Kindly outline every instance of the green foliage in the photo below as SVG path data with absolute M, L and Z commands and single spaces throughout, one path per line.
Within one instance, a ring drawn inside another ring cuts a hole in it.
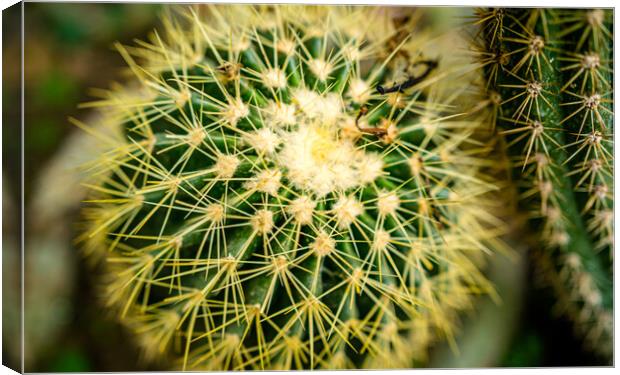
M 72 348 L 68 348 L 61 351 L 61 352 L 55 360 L 51 365 L 50 371 L 59 372 L 87 372 L 92 370 L 91 364 L 85 354 L 79 349 Z

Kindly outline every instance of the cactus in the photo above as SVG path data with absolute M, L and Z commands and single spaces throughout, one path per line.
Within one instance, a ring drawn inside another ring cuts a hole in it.
M 528 224 L 543 249 L 534 255 L 540 266 L 540 270 L 553 287 L 558 299 L 557 308 L 573 319 L 587 346 L 607 355 L 611 354 L 612 331 L 613 173 L 612 55 L 611 10 L 482 9 L 477 12 L 479 32 L 475 40 L 474 51 L 486 76 L 485 88 L 486 102 L 494 110 L 493 120 L 504 137 L 513 161 L 515 178 L 519 186 L 520 206 L 528 210 Z
M 164 34 L 154 33 L 151 40 L 132 47 L 117 45 L 135 78 L 132 83 L 97 92 L 102 99 L 84 105 L 106 111 L 110 131 L 104 134 L 74 119 L 75 124 L 94 134 L 109 149 L 89 165 L 91 193 L 83 212 L 81 241 L 89 257 L 105 259 L 104 301 L 135 334 L 147 357 L 167 356 L 181 369 L 260 369 L 384 367 L 409 367 L 424 360 L 425 350 L 433 339 L 454 336 L 459 311 L 472 307 L 472 296 L 495 292 L 482 273 L 486 255 L 497 246 L 503 226 L 485 208 L 491 204 L 487 195 L 497 187 L 484 171 L 495 163 L 485 156 L 490 148 L 476 138 L 483 122 L 458 114 L 460 94 L 469 89 L 469 78 L 450 72 L 450 57 L 440 58 L 438 67 L 426 51 L 438 47 L 422 30 L 414 33 L 416 17 L 408 17 L 399 26 L 375 8 L 277 6 L 273 7 L 214 6 L 189 8 L 163 17 Z M 418 78 L 413 87 L 389 93 L 391 86 L 408 78 L 403 69 L 412 64 L 417 70 L 408 76 Z

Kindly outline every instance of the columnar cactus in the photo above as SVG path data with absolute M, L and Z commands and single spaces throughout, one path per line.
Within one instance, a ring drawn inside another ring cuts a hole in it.
M 213 6 L 187 9 L 163 19 L 166 34 L 154 33 L 151 42 L 140 42 L 137 47 L 118 47 L 135 77 L 135 83 L 100 92 L 102 100 L 89 104 L 109 113 L 111 133 L 95 133 L 110 149 L 90 165 L 92 194 L 84 211 L 84 230 L 81 238 L 90 257 L 103 257 L 107 271 L 104 300 L 135 333 L 149 357 L 170 353 L 180 369 L 409 367 L 423 358 L 427 345 L 434 337 L 454 335 L 456 312 L 470 307 L 472 295 L 493 292 L 480 269 L 503 228 L 485 208 L 495 184 L 482 171 L 495 163 L 484 155 L 489 149 L 475 138 L 482 122 L 458 115 L 456 98 L 469 87 L 466 77 L 445 80 L 451 57 L 437 59 L 435 45 L 407 19 L 398 27 L 378 8 Z M 412 88 L 388 91 L 409 77 L 416 81 Z M 92 127 L 75 121 L 90 132 Z
M 558 307 L 574 319 L 577 328 L 585 335 L 586 343 L 609 354 L 612 347 L 612 306 L 613 184 L 612 45 L 611 10 L 485 9 L 478 12 L 480 29 L 475 46 L 476 53 L 485 72 L 487 103 L 494 108 L 499 132 L 505 136 L 510 153 L 514 159 L 515 176 L 520 186 L 521 205 L 530 210 L 529 221 L 531 229 L 547 249 L 535 255 L 543 266 L 542 271 L 552 282 L 558 297 Z

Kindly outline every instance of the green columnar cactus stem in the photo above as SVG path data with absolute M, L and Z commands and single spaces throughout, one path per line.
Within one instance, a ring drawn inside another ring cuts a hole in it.
M 611 323 L 612 291 L 611 265 L 613 228 L 612 175 L 613 156 L 612 145 L 612 39 L 609 24 L 610 12 L 599 10 L 492 9 L 479 11 L 480 27 L 476 49 L 487 78 L 487 94 L 496 103 L 498 127 L 507 140 L 511 154 L 514 158 L 515 174 L 521 185 L 521 205 L 531 210 L 530 226 L 549 250 L 537 256 L 552 258 L 541 263 L 556 289 L 560 307 L 574 318 L 577 328 L 583 332 L 587 343 L 598 350 L 606 351 L 611 348 L 612 327 Z
M 107 270 L 105 302 L 119 312 L 120 320 L 132 328 L 150 358 L 169 352 L 181 369 L 409 367 L 423 358 L 425 349 L 435 336 L 453 336 L 457 311 L 470 308 L 472 295 L 493 292 L 480 270 L 489 251 L 496 247 L 503 225 L 484 210 L 496 185 L 481 171 L 495 164 L 485 156 L 489 147 L 475 139 L 483 124 L 478 118 L 458 116 L 456 98 L 469 88 L 469 78 L 460 75 L 446 81 L 452 56 L 442 56 L 439 67 L 408 91 L 379 95 L 375 88 L 379 83 L 388 87 L 420 72 L 403 71 L 422 57 L 433 60 L 441 50 L 423 34 L 410 22 L 397 29 L 387 16 L 373 8 L 213 6 L 189 9 L 164 19 L 165 34 L 154 33 L 151 43 L 141 42 L 138 47 L 118 47 L 136 78 L 134 87 L 117 87 L 100 93 L 103 100 L 89 104 L 109 112 L 111 134 L 93 133 L 110 148 L 92 164 L 92 195 L 84 212 L 83 242 L 89 256 L 104 258 Z M 91 127 L 76 121 L 77 125 L 91 132 Z

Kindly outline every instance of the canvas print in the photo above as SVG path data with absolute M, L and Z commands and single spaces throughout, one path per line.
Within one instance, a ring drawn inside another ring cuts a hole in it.
M 613 9 L 447 7 L 274 4 L 198 4 L 28 3 L 3 10 L 3 365 L 22 371 L 192 371 L 613 366 L 613 125 Z

